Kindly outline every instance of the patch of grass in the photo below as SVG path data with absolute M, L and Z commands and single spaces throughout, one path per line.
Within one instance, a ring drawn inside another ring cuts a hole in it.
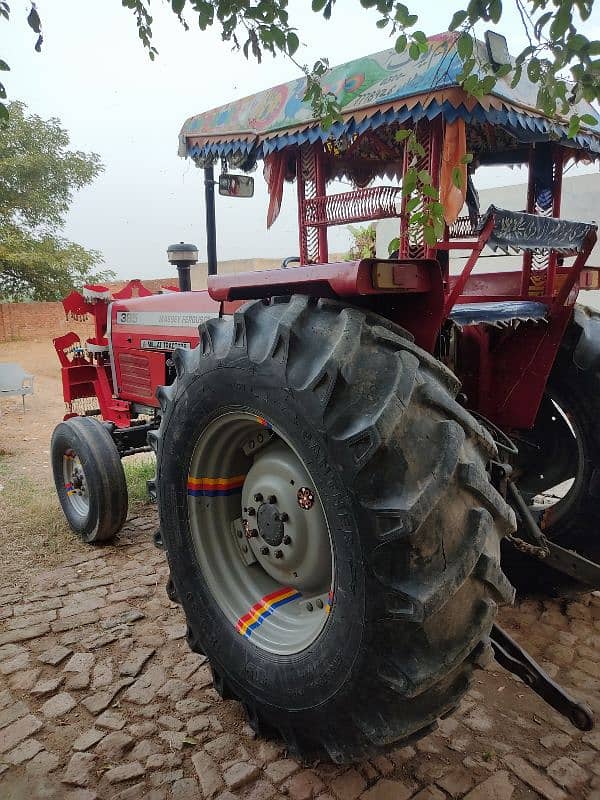
M 154 455 L 150 453 L 145 453 L 123 459 L 123 464 L 128 490 L 130 508 L 149 503 L 146 484 L 146 481 L 154 477 L 156 470 L 156 460 Z
M 0 582 L 4 585 L 16 585 L 27 579 L 35 567 L 50 568 L 64 560 L 65 555 L 84 553 L 86 548 L 70 529 L 66 522 L 53 486 L 43 480 L 36 482 L 24 475 L 16 474 L 9 469 L 9 462 L 2 460 L 0 465 L 0 558 L 2 565 Z

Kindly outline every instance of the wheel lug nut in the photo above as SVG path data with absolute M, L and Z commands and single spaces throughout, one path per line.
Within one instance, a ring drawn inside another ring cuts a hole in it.
M 268 503 L 271 504 L 275 504 L 277 503 L 277 499 L 275 495 L 270 495 L 268 498 Z
M 290 545 L 292 541 L 291 537 L 289 535 L 285 535 L 283 539 L 283 544 L 286 545 Z
M 280 521 L 285 523 L 285 522 L 289 521 L 289 516 L 286 512 L 282 512 L 279 517 Z
M 254 496 L 254 501 L 257 502 L 262 502 L 263 500 L 263 495 L 260 493 L 256 493 Z
M 251 529 L 249 532 L 250 539 L 251 538 L 256 538 L 258 535 L 258 530 L 256 529 Z
M 283 551 L 279 550 L 276 550 L 274 555 L 276 559 L 280 559 L 283 558 Z
M 247 508 L 247 512 L 249 516 L 253 516 L 256 514 L 256 510 L 252 507 Z
M 311 602 L 307 602 L 306 605 L 306 607 L 307 611 L 312 612 L 313 610 L 313 606 Z
M 261 554 L 265 556 L 268 556 L 270 551 L 268 547 L 265 546 L 261 548 Z

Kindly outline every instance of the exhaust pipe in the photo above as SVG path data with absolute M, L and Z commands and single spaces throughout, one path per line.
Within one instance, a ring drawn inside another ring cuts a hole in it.
M 182 242 L 170 245 L 167 249 L 167 254 L 169 262 L 177 267 L 178 274 L 179 290 L 183 292 L 191 291 L 191 281 L 190 266 L 198 262 L 198 250 L 195 245 Z

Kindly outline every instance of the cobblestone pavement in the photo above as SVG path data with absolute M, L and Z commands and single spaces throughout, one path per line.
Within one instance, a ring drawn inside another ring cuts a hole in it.
M 256 739 L 236 703 L 221 701 L 212 687 L 209 666 L 187 649 L 182 611 L 168 600 L 164 589 L 167 573 L 163 554 L 151 545 L 152 516 L 129 520 L 116 546 L 92 549 L 58 568 L 33 576 L 21 592 L 10 586 L 0 590 L 0 798 L 87 800 L 187 800 L 193 798 L 264 800 L 285 797 L 295 800 L 448 800 L 503 800 L 528 798 L 600 800 L 600 732 L 582 734 L 547 707 L 521 683 L 494 664 L 477 674 L 475 685 L 454 716 L 442 722 L 438 730 L 416 744 L 349 768 L 323 764 L 304 766 L 289 758 L 279 744 Z M 600 713 L 600 595 L 590 595 L 577 602 L 529 601 L 502 613 L 501 623 L 556 676 Z

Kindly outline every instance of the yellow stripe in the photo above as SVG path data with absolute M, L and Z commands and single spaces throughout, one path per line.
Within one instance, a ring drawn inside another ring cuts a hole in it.
M 234 476 L 236 477 L 225 478 L 221 477 L 217 478 L 196 478 L 190 477 L 188 480 L 188 485 L 210 487 L 215 487 L 220 486 L 227 487 L 233 483 L 244 482 L 246 475 Z
M 261 600 L 261 605 L 259 609 L 254 610 L 249 618 L 245 618 L 243 622 L 238 621 L 239 631 L 242 635 L 247 631 L 248 627 L 258 620 L 262 614 L 274 604 L 296 593 L 297 589 L 291 588 L 286 591 L 284 591 L 279 595 L 266 602 Z

